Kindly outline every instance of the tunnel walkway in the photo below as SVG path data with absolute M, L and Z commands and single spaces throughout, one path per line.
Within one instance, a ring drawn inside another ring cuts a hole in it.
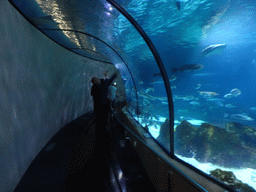
M 41 192 L 52 191 L 56 192 L 69 191 L 121 191 L 123 188 L 126 191 L 153 191 L 154 187 L 143 169 L 140 161 L 135 151 L 129 142 L 125 138 L 124 130 L 113 116 L 107 130 L 100 130 L 100 134 L 96 134 L 95 130 L 96 120 L 93 112 L 89 112 L 73 121 L 61 129 L 48 143 L 35 158 L 23 176 L 16 188 L 14 192 L 34 191 Z

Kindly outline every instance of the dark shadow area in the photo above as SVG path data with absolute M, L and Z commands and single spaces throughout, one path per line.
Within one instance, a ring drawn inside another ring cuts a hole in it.
M 127 191 L 153 191 L 154 187 L 143 168 L 141 163 L 134 149 L 125 137 L 125 129 L 119 125 L 116 119 L 112 115 L 108 125 L 107 130 L 103 129 L 96 131 L 96 121 L 94 113 L 90 112 L 76 119 L 61 129 L 48 143 L 37 156 L 26 171 L 16 188 L 15 192 L 31 191 L 44 192 L 55 191 L 53 192 L 72 191 L 86 191 L 89 189 L 95 191 L 122 191 L 123 188 Z
M 92 123 L 95 115 L 92 113 L 88 113 L 80 117 L 70 123 L 61 129 L 47 144 L 36 157 L 30 165 L 17 186 L 14 192 L 25 191 L 65 191 L 65 184 L 67 169 L 72 152 L 73 151 L 78 139 L 80 138 L 81 134 L 89 128 L 88 126 Z
M 113 152 L 115 155 L 116 161 L 118 162 L 121 169 L 126 179 L 125 183 L 127 187 L 128 191 L 135 191 L 139 192 L 146 191 L 156 191 L 153 185 L 147 175 L 147 174 L 143 168 L 143 166 L 134 148 L 128 138 L 125 137 L 125 130 L 119 123 L 118 124 L 116 119 L 115 118 L 113 124 L 115 124 L 111 134 L 115 136 L 113 137 L 112 138 L 113 148 Z

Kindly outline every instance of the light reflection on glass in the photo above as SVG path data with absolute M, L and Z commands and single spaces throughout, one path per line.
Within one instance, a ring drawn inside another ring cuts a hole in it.
M 65 15 L 60 9 L 58 3 L 54 0 L 42 1 L 44 0 L 36 0 L 43 12 L 51 16 L 54 21 L 55 21 L 60 29 L 71 30 L 73 29 L 73 26 L 67 21 L 65 21 Z M 64 35 L 68 37 L 70 40 L 72 42 L 79 47 L 83 47 L 82 46 L 78 39 L 76 34 L 74 32 L 68 31 L 62 31 Z M 87 39 L 83 39 L 83 44 L 84 42 L 87 46 L 88 42 L 85 40 Z M 95 47 L 94 50 L 95 52 Z

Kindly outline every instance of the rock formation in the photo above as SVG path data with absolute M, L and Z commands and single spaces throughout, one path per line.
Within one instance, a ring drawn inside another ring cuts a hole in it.
M 255 192 L 255 190 L 253 188 L 237 179 L 233 173 L 229 171 L 223 171 L 220 169 L 216 169 L 212 171 L 211 170 L 210 175 L 219 180 L 230 186 L 232 188 L 238 191 L 249 192 Z
M 203 123 L 200 127 L 195 127 L 185 120 L 184 119 L 176 128 L 174 135 L 174 140 L 175 154 L 177 154 L 186 157 L 193 157 L 200 162 L 207 162 L 226 167 L 233 167 L 240 168 L 244 167 L 249 168 L 256 168 L 256 130 L 248 126 L 244 126 L 238 123 L 227 123 L 225 129 L 220 128 L 207 123 Z M 160 136 L 156 139 L 161 143 L 166 144 L 165 148 L 169 146 L 169 120 L 166 120 L 164 124 L 161 127 Z

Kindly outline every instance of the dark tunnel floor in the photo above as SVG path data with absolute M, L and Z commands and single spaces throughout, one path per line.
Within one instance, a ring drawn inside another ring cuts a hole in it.
M 119 125 L 116 120 L 111 121 L 111 133 L 105 130 L 101 130 L 100 135 L 95 136 L 95 117 L 94 113 L 88 113 L 73 121 L 61 129 L 48 143 L 35 158 L 23 176 L 16 188 L 14 192 L 34 191 L 39 192 L 86 191 L 101 191 L 105 192 L 110 191 L 114 191 L 121 186 L 117 182 L 119 175 L 113 176 L 117 166 L 121 168 L 126 191 L 154 191 L 154 188 L 146 173 L 143 169 L 140 161 L 135 151 L 129 142 L 125 140 L 124 130 Z M 125 143 L 125 147 L 120 145 L 120 139 Z

